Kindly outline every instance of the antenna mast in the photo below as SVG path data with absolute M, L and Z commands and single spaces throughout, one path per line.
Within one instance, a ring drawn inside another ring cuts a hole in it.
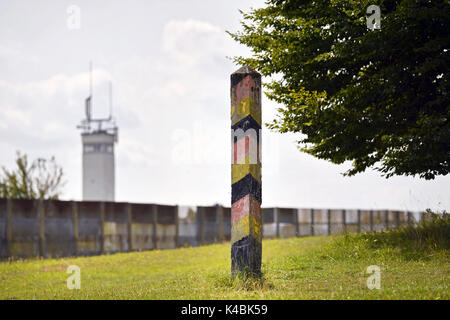
M 111 121 L 112 117 L 112 110 L 113 106 L 112 97 L 112 81 L 109 81 L 109 118 Z
M 85 134 L 100 132 L 105 132 L 114 135 L 115 140 L 117 143 L 118 129 L 112 115 L 112 110 L 113 106 L 112 99 L 112 83 L 113 82 L 109 81 L 109 114 L 108 118 L 100 118 L 96 119 L 92 118 L 93 86 L 93 72 L 92 61 L 90 61 L 89 66 L 89 95 L 85 102 L 85 107 L 86 119 L 82 120 L 80 125 L 77 126 L 77 128 L 82 129 L 84 135 Z M 91 129 L 91 126 L 94 122 L 97 123 L 97 129 Z
M 92 61 L 90 61 L 89 66 L 89 82 L 90 80 L 89 89 L 90 96 L 92 99 L 92 82 L 93 84 L 92 77 Z

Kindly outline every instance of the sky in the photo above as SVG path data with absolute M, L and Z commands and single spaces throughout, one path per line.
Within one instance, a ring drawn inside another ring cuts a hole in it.
M 239 30 L 241 18 L 239 11 L 264 6 L 264 1 L 250 0 L 208 1 L 204 0 L 130 1 L 44 1 L 0 0 L 0 166 L 12 168 L 17 150 L 28 154 L 30 158 L 54 156 L 64 170 L 66 182 L 61 199 L 81 200 L 82 153 L 80 132 L 76 127 L 84 116 L 84 100 L 89 94 L 89 61 L 93 61 L 93 116 L 98 117 L 108 116 L 108 81 L 113 83 L 113 113 L 119 127 L 119 140 L 116 146 L 116 201 L 189 205 L 211 205 L 217 203 L 229 206 L 231 199 L 230 147 L 230 74 L 238 68 L 228 57 L 250 54 L 249 50 L 234 42 L 226 32 Z M 350 178 L 341 175 L 350 168 L 350 164 L 336 165 L 300 152 L 295 142 L 300 138 L 294 134 L 280 134 L 263 128 L 262 203 L 264 207 L 273 207 L 424 210 L 428 208 L 441 211 L 450 209 L 450 177 L 439 177 L 431 181 L 410 177 L 385 178 L 373 169 Z M 262 97 L 263 122 L 270 122 L 276 115 L 279 105 Z

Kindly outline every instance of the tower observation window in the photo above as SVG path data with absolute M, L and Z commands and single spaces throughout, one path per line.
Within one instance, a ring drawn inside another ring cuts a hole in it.
M 83 152 L 86 153 L 113 153 L 113 145 L 111 144 L 100 143 L 96 144 L 85 144 L 84 147 Z

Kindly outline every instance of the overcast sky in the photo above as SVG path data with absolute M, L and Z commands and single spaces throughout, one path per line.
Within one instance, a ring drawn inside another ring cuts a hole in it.
M 116 201 L 193 205 L 230 204 L 230 118 L 229 75 L 238 68 L 226 57 L 245 54 L 249 51 L 231 40 L 224 30 L 239 30 L 240 11 L 264 5 L 263 1 L 252 0 L 202 1 L 11 1 L 0 0 L 0 166 L 12 167 L 16 150 L 28 153 L 31 158 L 55 156 L 64 169 L 67 182 L 62 198 L 81 200 L 81 138 L 76 126 L 84 116 L 84 100 L 89 94 L 88 66 L 91 59 L 94 65 L 94 117 L 106 116 L 108 112 L 108 80 L 113 82 L 114 115 L 119 126 L 119 142 L 116 148 Z M 350 178 L 341 176 L 350 166 L 332 164 L 299 152 L 296 147 L 296 136 L 271 132 L 265 127 L 263 135 L 263 206 L 295 207 L 423 210 L 429 208 L 441 210 L 450 208 L 450 177 L 439 177 L 432 182 L 410 177 L 383 178 L 374 170 Z M 278 106 L 264 97 L 262 102 L 264 123 L 273 120 Z M 80 28 L 76 28 L 75 11 L 80 8 Z

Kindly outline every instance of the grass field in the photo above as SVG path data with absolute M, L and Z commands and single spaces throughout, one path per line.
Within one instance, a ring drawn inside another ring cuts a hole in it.
M 128 253 L 101 256 L 45 260 L 39 259 L 0 263 L 0 299 L 450 299 L 450 223 L 448 218 L 413 229 L 394 230 L 376 234 L 344 235 L 328 237 L 313 237 L 267 240 L 263 241 L 263 280 L 232 280 L 230 276 L 230 244 L 222 244 L 191 248 Z M 369 290 L 366 285 L 366 267 L 377 264 L 381 269 L 381 289 Z M 81 290 L 68 290 L 65 281 L 70 275 L 66 273 L 67 267 L 74 264 L 81 268 Z

